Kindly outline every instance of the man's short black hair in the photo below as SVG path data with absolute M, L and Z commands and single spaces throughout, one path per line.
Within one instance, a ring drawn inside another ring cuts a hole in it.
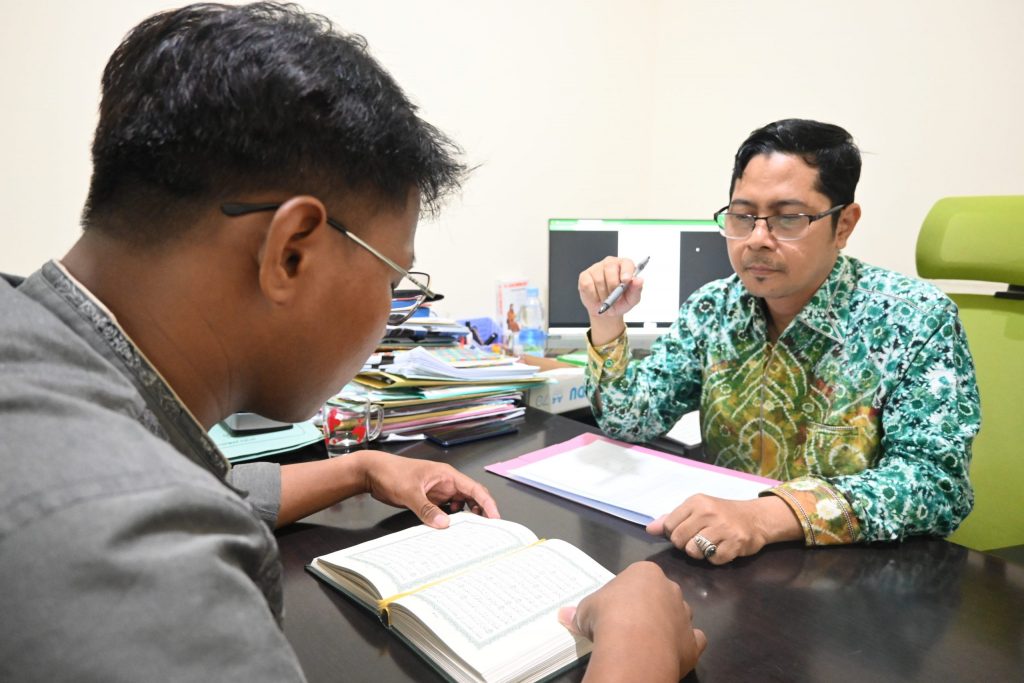
M 740 147 L 736 155 L 729 193 L 730 198 L 737 182 L 752 158 L 764 154 L 780 153 L 798 156 L 810 166 L 818 169 L 818 180 L 816 190 L 828 197 L 832 206 L 853 203 L 856 187 L 861 173 L 861 155 L 852 137 L 845 129 L 835 125 L 802 119 L 786 119 L 771 123 L 752 132 Z M 838 214 L 834 214 L 833 223 L 838 222 Z
M 466 169 L 457 159 L 460 150 L 449 138 L 417 116 L 417 110 L 386 71 L 370 56 L 362 36 L 340 34 L 325 17 L 307 13 L 295 5 L 256 3 L 247 5 L 197 4 L 153 15 L 133 29 L 111 56 L 103 75 L 100 114 L 92 149 L 94 170 L 82 221 L 87 229 L 96 227 L 141 244 L 159 242 L 165 233 L 187 229 L 188 216 L 248 193 L 285 192 L 344 198 L 346 192 L 363 193 L 401 207 L 414 187 L 419 189 L 424 208 L 435 211 L 441 198 L 458 187 Z

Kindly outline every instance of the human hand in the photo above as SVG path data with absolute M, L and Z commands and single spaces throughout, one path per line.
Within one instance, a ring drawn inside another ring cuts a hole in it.
M 500 518 L 496 504 L 486 487 L 454 469 L 448 464 L 402 457 L 378 451 L 363 451 L 365 488 L 376 500 L 398 507 L 406 507 L 416 514 L 424 524 L 436 528 L 446 528 L 449 523 L 448 516 L 438 505 L 448 504 L 450 511 L 459 511 L 465 504 L 472 512 L 491 518 Z
M 633 260 L 609 256 L 601 261 L 591 266 L 580 274 L 578 284 L 580 298 L 591 319 L 592 337 L 599 332 L 600 341 L 594 341 L 598 344 L 616 338 L 624 326 L 623 316 L 640 302 L 643 285 L 642 277 L 634 277 L 636 267 Z M 621 282 L 629 282 L 621 297 L 603 314 L 597 313 L 602 303 Z M 602 339 L 610 334 L 609 339 Z
M 803 539 L 803 533 L 798 520 L 785 502 L 775 494 L 751 500 L 726 500 L 698 493 L 689 498 L 672 512 L 657 519 L 646 527 L 647 532 L 654 535 L 664 535 L 676 546 L 695 559 L 705 559 L 714 564 L 724 564 L 738 557 L 756 554 L 767 544 L 781 541 Z M 717 547 L 714 553 L 708 558 L 693 538 L 699 534 Z
M 666 578 L 660 567 L 650 562 L 637 562 L 626 569 L 602 588 L 582 600 L 577 607 L 562 607 L 558 619 L 572 632 L 590 639 L 595 643 L 585 680 L 589 682 L 633 680 L 676 682 L 693 669 L 707 642 L 704 632 L 693 628 L 691 609 L 684 599 L 679 585 Z

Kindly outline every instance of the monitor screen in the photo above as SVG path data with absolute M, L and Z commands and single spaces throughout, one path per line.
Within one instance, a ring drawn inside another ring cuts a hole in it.
M 585 269 L 609 255 L 632 258 L 637 263 L 649 255 L 650 260 L 642 275 L 645 281 L 642 301 L 625 316 L 632 347 L 644 348 L 676 321 L 680 307 L 689 295 L 706 283 L 732 274 L 725 243 L 713 220 L 599 219 L 550 219 L 549 224 L 549 294 L 548 301 L 549 349 L 573 349 L 585 347 L 584 335 L 589 326 L 588 316 L 578 297 L 578 276 Z

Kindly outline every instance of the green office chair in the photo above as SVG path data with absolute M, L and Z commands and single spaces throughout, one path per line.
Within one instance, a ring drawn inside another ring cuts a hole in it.
M 974 443 L 970 473 L 976 497 L 974 510 L 949 540 L 977 550 L 988 550 L 1024 544 L 1024 369 L 1024 196 L 947 197 L 937 202 L 926 217 L 917 242 L 916 257 L 918 273 L 925 278 L 984 281 L 1010 284 L 1008 290 L 991 295 L 954 293 L 949 295 L 958 305 L 976 367 L 981 403 L 982 428 Z

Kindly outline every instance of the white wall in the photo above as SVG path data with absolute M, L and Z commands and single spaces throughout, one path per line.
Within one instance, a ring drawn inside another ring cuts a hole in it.
M 1024 194 L 1024 138 L 1021 127 L 1024 4 L 1015 0 L 935 1 L 864 0 L 858 3 L 667 0 L 374 1 L 306 0 L 307 8 L 329 15 L 341 28 L 365 34 L 374 53 L 421 106 L 424 116 L 460 142 L 478 169 L 438 221 L 420 227 L 417 265 L 431 273 L 448 297 L 444 311 L 457 315 L 491 313 L 495 280 L 523 275 L 546 286 L 546 220 L 551 217 L 705 217 L 725 203 L 732 154 L 750 130 L 780 117 L 803 116 L 839 123 L 854 133 L 865 155 L 859 198 L 865 214 L 847 252 L 878 264 L 913 274 L 915 233 L 933 201 L 949 194 Z M 123 34 L 149 13 L 178 3 L 123 0 L 33 3 L 5 1 L 0 56 L 0 159 L 0 271 L 28 273 L 46 258 L 62 255 L 78 235 L 77 221 L 90 173 L 88 152 L 103 64 Z

